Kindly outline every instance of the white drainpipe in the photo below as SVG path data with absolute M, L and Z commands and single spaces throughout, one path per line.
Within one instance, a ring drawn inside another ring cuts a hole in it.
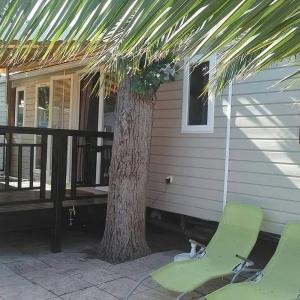
M 232 82 L 230 82 L 229 85 L 228 98 L 227 111 L 226 116 L 227 114 L 227 121 L 226 140 L 225 160 L 224 179 L 224 184 L 223 203 L 223 210 L 225 207 L 227 202 L 228 184 L 229 163 L 230 149 L 230 143 L 231 123 L 231 115 L 232 95 Z
M 99 102 L 98 121 L 98 131 L 103 131 L 104 129 L 104 96 L 105 98 L 104 91 L 104 71 L 101 67 L 100 72 L 100 83 L 99 92 L 98 97 L 99 95 Z M 100 175 L 101 167 L 101 155 L 98 151 L 97 154 L 96 173 L 96 184 L 100 184 L 100 180 L 101 174 Z M 103 145 L 103 140 L 99 138 L 97 140 L 97 145 L 99 146 Z M 100 189 L 99 186 L 98 189 Z

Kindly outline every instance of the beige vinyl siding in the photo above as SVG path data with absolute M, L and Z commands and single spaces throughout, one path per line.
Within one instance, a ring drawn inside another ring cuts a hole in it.
M 149 170 L 149 176 L 147 193 L 148 197 L 148 206 L 155 208 L 205 219 L 212 220 L 218 220 L 222 209 L 225 155 L 226 121 L 225 113 L 226 97 L 218 97 L 215 101 L 215 126 L 214 133 L 181 133 L 182 100 L 183 90 L 182 92 L 183 81 L 180 73 L 174 82 L 168 82 L 162 85 L 158 92 L 154 107 L 150 163 Z M 166 176 L 173 176 L 173 183 L 169 185 L 164 184 Z
M 265 216 L 262 229 L 269 232 L 280 233 L 283 225 L 287 222 L 300 219 L 300 148 L 299 139 L 300 117 L 300 87 L 299 83 L 284 91 L 281 86 L 276 84 L 278 80 L 297 70 L 299 66 L 287 67 L 281 64 L 268 69 L 242 82 L 233 84 L 231 130 L 227 201 L 235 201 L 255 204 L 263 208 Z M 228 97 L 228 89 L 215 101 L 215 124 L 214 133 L 198 134 L 181 134 L 182 79 L 180 75 L 175 82 L 164 84 L 159 91 L 155 105 L 152 135 L 148 190 L 148 205 L 151 207 L 211 220 L 218 220 L 222 209 L 222 203 L 224 184 L 225 146 L 226 130 L 226 105 Z M 174 182 L 167 186 L 164 182 L 166 176 L 173 176 Z
M 284 92 L 280 86 L 274 85 L 278 80 L 296 70 L 296 67 L 275 66 L 244 81 L 233 85 L 231 130 L 228 193 L 228 201 L 237 201 L 251 203 L 261 206 L 264 210 L 264 217 L 263 230 L 276 233 L 280 233 L 284 224 L 289 221 L 300 220 L 300 156 L 299 133 L 300 121 L 299 117 L 300 109 L 300 88 L 299 84 Z
M 5 83 L 0 77 L 0 125 L 7 125 L 7 106 L 5 92 Z

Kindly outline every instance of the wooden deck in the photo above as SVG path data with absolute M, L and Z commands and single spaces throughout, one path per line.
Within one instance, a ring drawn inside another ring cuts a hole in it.
M 97 190 L 109 185 L 109 168 L 111 157 L 113 134 L 108 132 L 101 132 L 61 129 L 5 126 L 0 126 L 0 134 L 5 136 L 4 142 L 0 144 L 5 154 L 4 167 L 4 175 L 0 180 L 0 229 L 6 230 L 11 224 L 13 228 L 26 228 L 35 224 L 51 227 L 52 242 L 51 247 L 53 252 L 61 252 L 61 231 L 67 207 L 87 206 L 83 210 L 88 209 L 88 206 L 105 203 L 107 198 L 107 190 Z M 35 166 L 34 162 L 37 148 L 39 151 L 39 177 L 35 177 Z M 30 135 L 39 136 L 40 143 L 28 143 L 28 139 L 22 137 Z M 46 181 L 51 177 L 51 183 Z M 69 169 L 71 174 L 66 174 Z
M 41 201 L 40 196 L 39 190 L 17 191 L 1 192 L 0 195 L 0 213 L 20 211 L 36 210 L 41 209 L 53 209 L 53 203 L 51 200 L 51 192 L 46 190 L 46 195 L 45 200 Z M 106 203 L 107 197 L 107 192 L 105 191 L 97 190 L 93 188 L 83 188 L 78 190 L 76 195 L 76 199 L 71 199 L 70 190 L 66 190 L 66 198 L 63 202 L 63 207 L 76 206 L 82 206 L 100 204 Z

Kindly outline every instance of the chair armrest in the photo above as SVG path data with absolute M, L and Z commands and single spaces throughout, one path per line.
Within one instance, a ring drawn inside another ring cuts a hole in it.
M 190 239 L 189 241 L 191 245 L 190 257 L 192 258 L 201 257 L 205 254 L 205 249 L 206 247 L 200 243 L 194 240 Z M 197 251 L 197 247 L 201 248 Z
M 201 248 L 206 248 L 206 246 L 192 239 L 189 239 L 189 243 L 194 244 L 200 247 Z
M 235 280 L 241 273 L 248 272 L 250 269 L 247 268 L 254 265 L 254 262 L 244 257 L 237 254 L 236 253 L 236 257 L 243 261 L 242 262 L 235 266 L 232 271 L 234 274 L 233 279 L 232 277 L 231 283 L 235 282 Z
M 242 260 L 247 267 L 255 265 L 254 264 L 254 262 L 250 260 L 249 259 L 244 257 L 237 254 L 236 253 L 236 257 Z

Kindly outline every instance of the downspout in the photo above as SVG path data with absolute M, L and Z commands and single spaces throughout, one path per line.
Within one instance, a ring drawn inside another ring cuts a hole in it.
M 104 69 L 100 67 L 99 73 L 100 71 L 100 75 L 99 82 L 100 80 L 98 95 L 99 99 L 98 118 L 98 131 L 104 131 L 104 100 L 105 96 L 104 89 L 105 80 Z M 97 157 L 96 166 L 97 164 L 96 170 L 97 168 L 96 175 L 96 184 L 100 184 L 101 178 L 101 153 L 97 151 Z M 97 146 L 102 146 L 103 144 L 103 139 L 98 137 L 97 142 Z M 98 187 L 98 189 L 102 189 L 100 188 Z
M 223 203 L 223 210 L 225 207 L 227 202 L 228 184 L 229 164 L 230 148 L 230 144 L 231 124 L 231 115 L 232 95 L 232 82 L 231 80 L 229 84 L 228 99 L 227 110 L 226 114 L 227 120 L 226 139 L 225 161 L 224 176 L 224 184 Z

